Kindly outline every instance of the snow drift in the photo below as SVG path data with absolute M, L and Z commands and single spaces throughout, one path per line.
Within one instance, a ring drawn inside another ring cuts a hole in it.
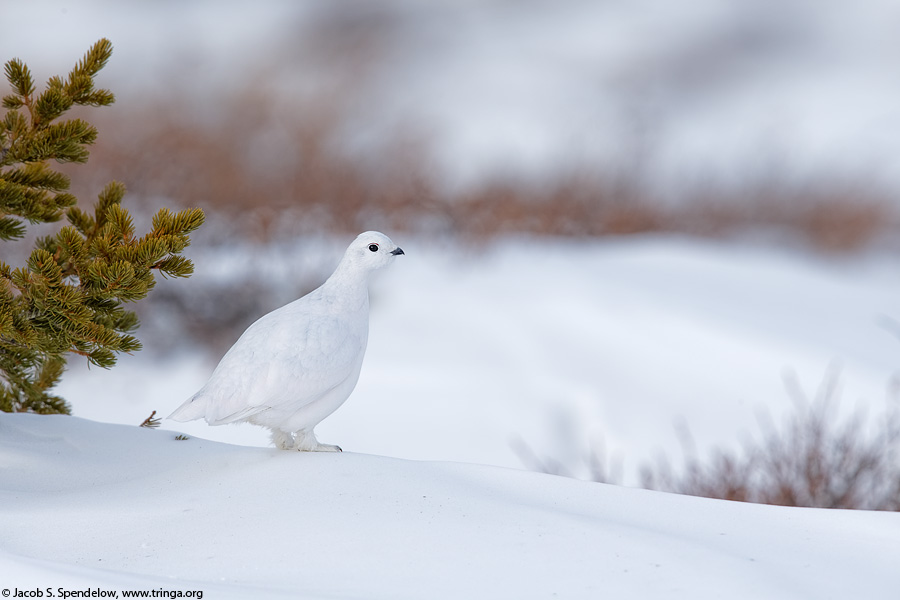
M 74 417 L 0 413 L 0 588 L 75 588 L 203 591 L 207 598 L 600 598 L 785 598 L 892 597 L 900 583 L 895 540 L 900 539 L 900 514 L 771 507 L 671 495 L 485 466 L 401 460 L 358 454 L 299 453 L 230 445 L 198 439 L 176 440 L 174 432 L 98 423 Z

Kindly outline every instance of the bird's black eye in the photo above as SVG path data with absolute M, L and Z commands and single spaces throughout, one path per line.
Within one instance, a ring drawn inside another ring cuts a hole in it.
M 377 252 L 379 248 L 379 247 L 377 244 L 373 243 L 369 245 L 368 248 L 371 252 Z

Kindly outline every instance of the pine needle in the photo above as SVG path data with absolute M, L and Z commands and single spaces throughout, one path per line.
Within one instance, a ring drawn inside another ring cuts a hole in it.
M 156 412 L 155 409 L 140 425 L 140 427 L 151 428 L 158 428 L 161 424 L 161 419 L 156 417 L 155 418 Z

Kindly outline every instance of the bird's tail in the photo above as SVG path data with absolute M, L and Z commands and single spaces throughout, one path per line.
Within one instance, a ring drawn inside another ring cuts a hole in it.
M 191 421 L 206 416 L 206 401 L 199 392 L 186 401 L 166 418 L 181 422 Z

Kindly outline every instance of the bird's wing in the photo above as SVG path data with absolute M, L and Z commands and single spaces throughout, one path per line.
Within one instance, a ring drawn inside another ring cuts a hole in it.
M 222 359 L 206 386 L 199 392 L 206 404 L 205 417 L 210 424 L 222 424 L 237 421 L 259 412 L 273 408 L 296 410 L 314 401 L 347 379 L 359 368 L 366 347 L 367 321 L 361 324 L 330 314 L 310 314 L 300 311 L 278 317 L 281 309 L 262 318 L 249 328 Z

